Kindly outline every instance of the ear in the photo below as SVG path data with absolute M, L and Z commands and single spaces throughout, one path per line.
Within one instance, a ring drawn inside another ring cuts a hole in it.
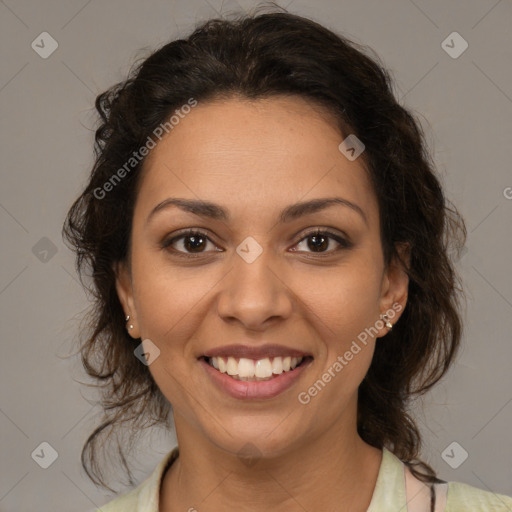
M 411 249 L 410 244 L 406 243 L 397 244 L 397 251 L 400 257 L 394 256 L 384 272 L 381 289 L 380 308 L 381 314 L 387 314 L 391 323 L 396 324 L 406 306 L 408 293 L 409 279 L 408 275 L 406 271 L 410 266 L 410 255 Z M 377 337 L 385 336 L 390 329 L 384 327 Z
M 133 295 L 133 289 L 131 275 L 126 261 L 120 261 L 114 263 L 113 267 L 116 278 L 116 290 L 120 301 L 126 316 L 129 314 L 130 318 L 126 324 L 126 328 L 129 335 L 136 339 L 140 337 L 140 334 Z M 133 329 L 128 327 L 133 324 Z

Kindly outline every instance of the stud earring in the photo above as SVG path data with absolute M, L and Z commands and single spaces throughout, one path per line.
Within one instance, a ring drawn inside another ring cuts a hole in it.
M 130 318 L 130 315 L 127 315 L 125 321 L 128 322 Z M 133 329 L 134 325 L 133 327 L 133 324 L 130 324 L 129 327 L 129 329 Z
M 393 325 L 389 320 L 388 316 L 386 314 L 382 314 L 381 317 L 381 319 L 385 322 L 385 326 L 390 330 L 392 330 L 393 326 Z

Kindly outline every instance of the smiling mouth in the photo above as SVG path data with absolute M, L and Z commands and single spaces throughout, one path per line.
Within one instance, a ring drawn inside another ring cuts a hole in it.
M 292 372 L 297 368 L 313 358 L 311 356 L 293 357 L 289 356 L 283 357 L 269 357 L 257 360 L 245 358 L 225 357 L 210 357 L 204 356 L 201 358 L 218 371 L 227 375 L 235 380 L 246 381 L 268 381 L 273 379 L 284 373 Z

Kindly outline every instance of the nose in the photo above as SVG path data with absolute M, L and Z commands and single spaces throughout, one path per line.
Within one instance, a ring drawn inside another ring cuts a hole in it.
M 282 274 L 271 261 L 269 251 L 264 251 L 256 260 L 249 263 L 237 254 L 234 255 L 234 266 L 223 281 L 223 285 L 218 298 L 217 307 L 219 316 L 229 323 L 238 322 L 247 330 L 260 331 L 268 328 L 269 324 L 289 317 L 292 310 L 292 293 Z

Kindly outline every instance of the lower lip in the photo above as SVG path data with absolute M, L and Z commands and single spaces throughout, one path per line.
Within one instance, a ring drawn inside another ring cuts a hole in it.
M 313 359 L 308 359 L 292 371 L 284 372 L 270 380 L 264 381 L 244 381 L 236 380 L 224 373 L 217 370 L 203 359 L 198 360 L 203 366 L 211 379 L 219 388 L 235 398 L 242 399 L 268 399 L 276 396 L 288 389 L 299 379 L 302 374 L 311 363 Z

